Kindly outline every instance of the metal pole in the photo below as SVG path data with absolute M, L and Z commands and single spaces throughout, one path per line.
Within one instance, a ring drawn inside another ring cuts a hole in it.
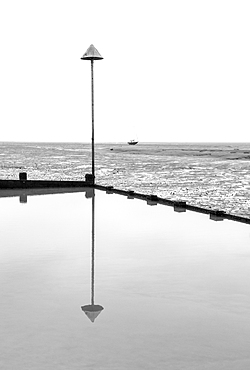
M 95 274 L 94 267 L 95 249 L 95 189 L 93 189 L 92 206 L 92 254 L 91 273 L 91 305 L 94 305 L 94 272 Z
M 91 87 L 92 105 L 92 167 L 93 185 L 95 182 L 95 161 L 94 144 L 94 62 L 92 58 L 91 60 Z

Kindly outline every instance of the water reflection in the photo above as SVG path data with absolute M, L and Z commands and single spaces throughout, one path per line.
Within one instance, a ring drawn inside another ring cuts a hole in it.
M 94 262 L 95 256 L 95 189 L 91 189 L 86 193 L 86 197 L 88 198 L 92 197 L 92 233 L 91 231 L 92 239 L 91 237 L 92 242 L 91 249 L 91 304 L 86 304 L 88 305 L 81 306 L 82 309 L 90 320 L 92 322 L 94 322 L 97 317 L 101 312 L 104 308 L 100 305 L 95 304 L 94 302 L 94 298 L 95 268 Z
M 8 194 L 17 198 L 2 199 L 0 194 L 1 211 L 0 266 L 1 315 L 0 328 L 1 353 L 0 368 L 24 370 L 43 369 L 118 369 L 204 369 L 215 370 L 225 368 L 232 370 L 250 368 L 249 348 L 250 328 L 250 269 L 249 229 L 246 225 L 227 222 L 209 222 L 208 216 L 193 212 L 179 213 L 173 212 L 173 208 L 163 206 L 159 201 L 157 207 L 146 206 L 145 198 L 137 199 L 136 193 L 133 201 L 116 194 L 108 195 L 103 191 L 87 188 L 78 194 L 62 194 L 57 196 L 37 197 L 29 190 L 12 191 Z M 19 204 L 19 197 L 28 193 L 28 204 Z M 103 307 L 95 303 L 105 304 L 105 312 L 100 316 Z M 178 202 L 178 212 L 186 208 Z M 218 212 L 212 216 L 223 217 Z
M 19 200 L 21 204 L 22 203 L 26 204 L 27 202 L 27 194 L 26 193 L 20 194 Z

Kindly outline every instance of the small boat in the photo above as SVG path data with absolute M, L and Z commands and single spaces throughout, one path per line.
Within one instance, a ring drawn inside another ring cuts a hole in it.
M 129 141 L 128 142 L 129 145 L 134 145 L 138 144 L 138 141 L 134 140 L 131 140 Z

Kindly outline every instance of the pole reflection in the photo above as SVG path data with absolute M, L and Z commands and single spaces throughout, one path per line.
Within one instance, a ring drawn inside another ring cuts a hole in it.
M 92 322 L 94 322 L 97 317 L 101 312 L 104 308 L 100 305 L 95 304 L 94 301 L 94 295 L 95 273 L 95 266 L 94 262 L 95 258 L 95 189 L 91 189 L 91 195 L 90 192 L 85 196 L 89 197 L 92 197 L 92 230 L 91 234 L 92 234 L 91 262 L 91 304 L 81 306 L 81 308 L 90 320 Z

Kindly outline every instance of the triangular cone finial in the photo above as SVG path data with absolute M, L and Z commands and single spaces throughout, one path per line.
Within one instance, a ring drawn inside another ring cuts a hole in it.
M 90 319 L 91 322 L 94 322 L 97 317 L 100 313 L 102 311 L 91 312 L 85 311 L 86 316 Z
M 94 46 L 92 43 L 84 54 L 81 59 L 84 60 L 99 60 L 103 59 L 103 58 L 98 51 Z
M 86 305 L 81 307 L 81 309 L 85 312 L 86 316 L 90 319 L 91 322 L 94 322 L 97 317 L 101 312 L 104 308 L 100 305 Z

